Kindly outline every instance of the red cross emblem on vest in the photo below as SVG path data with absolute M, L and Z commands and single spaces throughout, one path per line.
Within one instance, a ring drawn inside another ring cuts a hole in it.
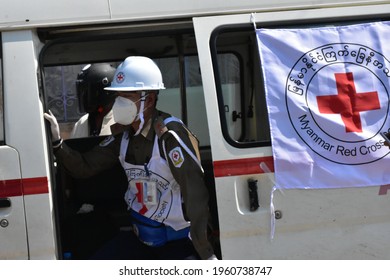
M 345 126 L 346 132 L 362 132 L 362 126 L 360 112 L 380 109 L 380 102 L 377 91 L 363 92 L 358 92 L 356 91 L 353 73 L 349 72 L 345 73 L 335 73 L 336 86 L 338 93 L 336 94 L 321 96 L 317 96 L 317 100 L 319 112 L 323 114 L 340 114 L 343 122 Z
M 138 192 L 136 196 L 137 197 L 137 201 L 142 205 L 142 208 L 138 211 L 141 215 L 145 214 L 148 210 L 148 209 L 144 203 L 144 195 L 145 183 L 141 182 L 136 182 L 136 187 Z

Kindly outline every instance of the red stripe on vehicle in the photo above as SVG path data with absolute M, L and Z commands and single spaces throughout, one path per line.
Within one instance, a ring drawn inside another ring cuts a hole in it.
M 214 167 L 214 177 L 223 177 L 243 175 L 267 173 L 260 166 L 261 162 L 265 163 L 268 168 L 271 172 L 274 172 L 273 156 L 267 157 L 261 157 L 240 159 L 228 160 L 214 161 L 213 165 Z
M 35 178 L 16 179 L 10 180 L 0 180 L 0 197 L 9 197 L 26 195 L 43 194 L 49 192 L 48 187 L 48 181 L 47 177 L 39 177 Z
M 47 177 L 38 177 L 36 178 L 31 178 L 23 179 L 23 185 L 24 195 L 42 194 L 47 193 L 49 192 L 48 187 L 48 181 Z
M 0 183 L 0 198 L 4 197 L 21 196 L 22 194 L 22 180 L 20 179 L 15 179 L 13 180 L 1 180 Z

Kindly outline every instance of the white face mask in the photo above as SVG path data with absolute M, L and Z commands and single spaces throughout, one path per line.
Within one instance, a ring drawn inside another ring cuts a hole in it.
M 136 103 L 132 101 L 129 99 L 119 96 L 115 99 L 115 100 L 114 104 L 112 108 L 113 112 L 113 117 L 115 122 L 124 125 L 128 125 L 133 123 L 138 115 L 138 111 L 137 108 Z

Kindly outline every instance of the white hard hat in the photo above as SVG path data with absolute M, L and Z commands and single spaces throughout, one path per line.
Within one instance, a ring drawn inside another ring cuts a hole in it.
M 162 79 L 162 75 L 157 65 L 150 58 L 139 56 L 130 56 L 125 59 L 117 68 L 112 82 L 110 86 L 105 88 L 105 90 L 112 91 L 131 91 L 150 90 L 154 90 L 165 89 Z

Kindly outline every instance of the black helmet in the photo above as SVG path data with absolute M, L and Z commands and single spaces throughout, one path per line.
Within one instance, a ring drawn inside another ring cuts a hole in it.
M 89 64 L 84 67 L 77 77 L 76 84 L 76 88 L 79 101 L 80 111 L 84 111 L 88 113 L 92 113 L 97 111 L 99 107 L 103 107 L 111 103 L 115 98 L 115 96 L 104 90 L 104 88 L 110 86 L 112 80 L 116 69 L 107 63 L 98 63 L 96 64 Z

